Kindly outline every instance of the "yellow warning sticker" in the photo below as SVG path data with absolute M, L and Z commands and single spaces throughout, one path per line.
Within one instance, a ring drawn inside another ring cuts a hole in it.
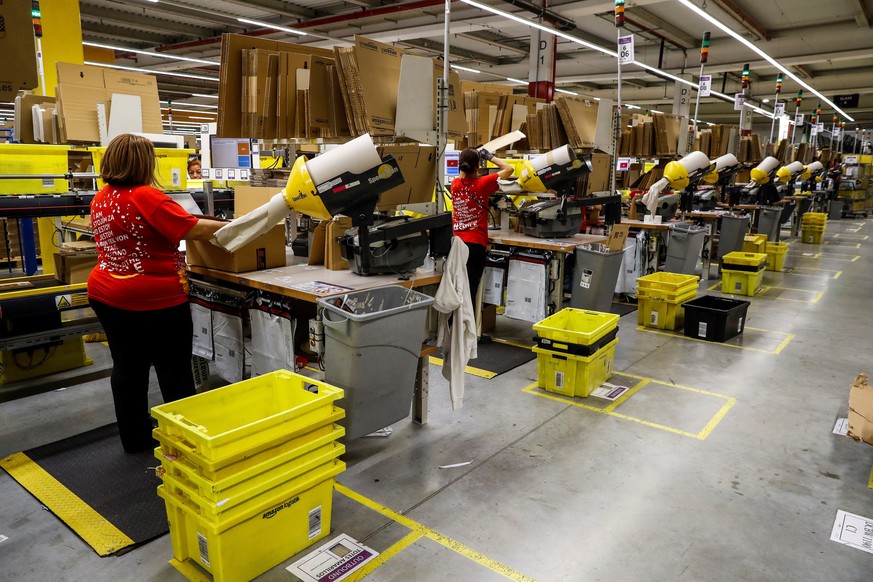
M 78 293 L 76 294 L 68 294 L 56 295 L 55 300 L 56 306 L 58 310 L 71 309 L 86 307 L 89 305 L 88 300 L 87 293 Z
M 55 297 L 55 302 L 58 310 L 71 308 L 72 306 L 71 295 L 66 294 L 64 295 L 59 295 Z
M 74 308 L 86 307 L 89 305 L 87 293 L 80 293 L 71 295 L 71 303 Z

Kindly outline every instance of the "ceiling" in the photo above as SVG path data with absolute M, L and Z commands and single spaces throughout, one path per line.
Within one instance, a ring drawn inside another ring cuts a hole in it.
M 158 75 L 161 98 L 182 109 L 184 103 L 216 106 L 215 99 L 191 96 L 195 93 L 216 95 L 221 33 L 233 32 L 328 47 L 362 35 L 436 57 L 443 53 L 445 0 L 300 0 L 293 2 L 277 0 L 80 0 L 84 41 L 209 60 L 215 66 L 118 51 L 115 56 L 119 65 L 207 77 L 217 80 Z M 844 111 L 856 120 L 845 127 L 873 128 L 873 0 L 694 0 L 706 12 L 742 35 L 824 95 L 860 93 L 860 107 Z M 772 108 L 777 68 L 676 0 L 627 0 L 625 33 L 634 33 L 636 59 L 674 75 L 699 74 L 698 48 L 703 31 L 712 31 L 711 50 L 705 73 L 713 75 L 713 89 L 730 95 L 739 90 L 742 65 L 751 64 L 751 95 L 757 100 L 772 99 L 764 108 Z M 450 62 L 481 72 L 459 72 L 462 78 L 485 82 L 511 83 L 505 78 L 528 80 L 531 27 L 456 1 L 451 3 Z M 613 99 L 616 94 L 616 59 L 568 40 L 558 39 L 555 81 L 559 89 Z M 545 19 L 578 38 L 615 51 L 616 31 L 613 22 L 614 0 L 549 0 Z M 622 101 L 648 109 L 671 111 L 674 84 L 632 65 L 622 68 Z M 715 123 L 737 123 L 738 115 L 731 104 L 704 97 L 698 118 Z M 479 0 L 491 6 L 537 23 L 540 0 Z M 241 17 L 308 32 L 306 37 L 237 21 Z M 791 100 L 786 110 L 793 114 L 798 83 L 785 77 L 782 97 Z M 806 90 L 801 112 L 809 114 L 820 100 Z M 769 128 L 770 119 L 756 116 L 756 129 Z M 829 124 L 834 112 L 823 104 L 823 117 Z M 516 93 L 526 89 L 518 84 Z

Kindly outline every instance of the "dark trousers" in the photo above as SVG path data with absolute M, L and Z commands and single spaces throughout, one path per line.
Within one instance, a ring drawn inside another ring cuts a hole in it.
M 116 308 L 91 299 L 90 304 L 99 319 L 106 334 L 113 361 L 111 385 L 119 432 L 124 449 L 128 452 L 141 451 L 153 446 L 151 437 L 152 425 L 150 417 L 148 398 L 150 367 L 154 366 L 164 402 L 169 402 L 196 394 L 191 364 L 193 327 L 189 303 L 161 310 L 131 311 Z
M 487 249 L 484 245 L 465 243 L 469 251 L 466 267 L 469 282 L 473 305 L 475 310 L 476 298 L 477 293 L 482 277 L 486 261 Z

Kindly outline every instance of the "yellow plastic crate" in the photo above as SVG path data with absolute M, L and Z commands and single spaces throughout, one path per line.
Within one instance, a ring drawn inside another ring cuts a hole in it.
M 745 235 L 742 250 L 743 253 L 766 253 L 767 235 L 763 234 L 756 234 L 752 235 Z
M 68 153 L 70 149 L 68 146 L 11 144 L 0 143 L 0 175 L 8 175 L 67 174 L 69 170 Z M 35 179 L 0 179 L 0 194 L 24 195 L 29 194 L 50 194 L 65 193 L 69 191 L 69 181 L 64 179 Z
M 695 275 L 680 274 L 665 272 L 657 272 L 652 274 L 637 278 L 637 289 L 638 293 L 654 297 L 661 297 L 665 299 L 672 299 L 686 294 L 692 289 L 697 289 L 699 277 Z
M 808 244 L 821 244 L 823 241 L 824 229 L 813 229 L 803 226 L 801 233 L 801 242 Z
M 723 269 L 722 274 L 722 293 L 739 295 L 754 296 L 762 286 L 763 282 L 764 270 L 760 270 L 756 272 L 738 271 Z
M 168 148 L 155 148 L 156 160 L 155 178 L 157 182 L 156 187 L 166 191 L 185 190 L 187 186 L 188 175 L 186 170 L 189 157 L 194 154 L 196 150 Z M 80 148 L 91 153 L 95 172 L 99 174 L 103 156 L 105 152 L 106 147 Z M 97 180 L 98 187 L 102 188 L 105 184 L 101 179 Z
M 801 222 L 802 226 L 811 225 L 825 225 L 827 222 L 827 213 L 819 213 L 807 212 L 802 215 Z
M 737 252 L 732 252 L 722 256 L 722 261 L 723 265 L 736 265 L 757 267 L 766 262 L 767 256 L 765 252 L 761 253 Z
M 284 370 L 274 372 L 152 408 L 151 414 L 158 422 L 157 432 L 195 453 L 212 461 L 238 459 L 265 449 L 287 439 L 290 434 L 323 425 L 325 419 L 334 414 L 333 402 L 343 397 L 343 390 L 323 382 Z M 318 393 L 310 392 L 306 387 L 312 387 Z
M 619 340 L 615 339 L 592 355 L 587 357 L 573 355 L 546 350 L 535 346 L 531 349 L 537 354 L 538 378 L 538 385 L 547 391 L 568 396 L 588 397 L 592 391 L 608 380 L 612 375 L 615 350 Z
M 617 326 L 620 316 L 616 314 L 570 308 L 565 308 L 533 325 L 533 329 L 537 332 L 540 337 L 557 342 L 569 344 L 588 345 L 594 343 L 611 331 Z
M 198 514 L 196 506 L 169 491 L 165 484 L 158 487 L 158 494 L 165 500 L 174 558 L 170 563 L 192 580 L 191 573 L 209 572 L 215 582 L 251 580 L 326 536 L 330 531 L 334 477 L 344 469 L 344 463 L 337 461 L 330 470 L 315 472 L 307 479 L 252 500 L 237 509 L 218 524 Z
M 200 467 L 183 457 L 174 458 L 163 454 L 160 448 L 155 449 L 155 457 L 162 461 L 163 472 L 196 494 L 211 502 L 216 502 L 228 498 L 236 498 L 240 492 L 278 476 L 284 476 L 288 480 L 338 456 L 343 453 L 343 446 L 335 441 L 345 435 L 344 427 L 333 425 L 334 430 L 318 438 L 310 440 L 293 448 L 277 447 L 262 452 L 239 463 L 236 471 L 218 479 L 213 479 L 202 475 Z M 291 469 L 297 474 L 290 474 Z
M 675 300 L 668 300 L 658 297 L 637 294 L 638 308 L 638 325 L 659 329 L 677 330 L 682 328 L 684 321 L 684 309 L 681 304 L 697 297 L 697 288 L 695 287 L 689 292 Z
M 789 247 L 789 243 L 775 242 L 767 242 L 767 270 L 772 271 L 783 271 Z

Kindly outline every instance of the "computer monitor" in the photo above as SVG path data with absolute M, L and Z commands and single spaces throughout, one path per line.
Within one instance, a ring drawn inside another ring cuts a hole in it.
M 210 135 L 210 141 L 211 167 L 225 169 L 245 169 L 249 170 L 253 167 L 252 160 L 252 144 L 250 139 L 234 138 L 224 138 Z

